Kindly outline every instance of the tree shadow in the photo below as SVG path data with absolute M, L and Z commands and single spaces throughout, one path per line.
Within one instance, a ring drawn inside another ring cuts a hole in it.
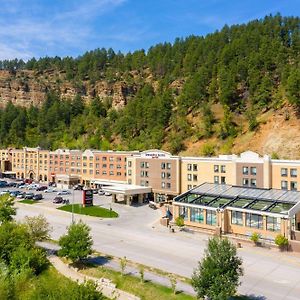
M 112 257 L 108 256 L 98 256 L 94 257 L 88 258 L 86 262 L 92 266 L 102 266 L 106 264 L 111 260 L 112 260 Z

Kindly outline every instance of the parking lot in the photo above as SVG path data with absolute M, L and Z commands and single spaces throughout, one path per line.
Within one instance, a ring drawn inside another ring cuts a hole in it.
M 56 204 L 52 201 L 58 196 L 62 197 L 64 200 L 68 200 L 69 204 L 78 204 L 82 203 L 83 193 L 81 190 L 76 190 L 70 189 L 66 190 L 70 192 L 69 194 L 58 195 L 64 190 L 54 187 L 49 186 L 47 190 L 37 191 L 36 188 L 32 188 L 30 184 L 26 184 L 24 187 L 18 188 L 19 187 L 0 186 L 0 194 L 2 194 L 6 191 L 9 191 L 9 193 L 14 192 L 26 193 L 27 194 L 31 193 L 35 195 L 40 194 L 42 195 L 43 199 L 36 201 L 38 205 L 52 207 L 57 207 L 65 204 L 61 203 Z M 109 196 L 94 194 L 93 201 L 94 201 L 94 205 L 109 206 L 109 203 L 111 203 L 111 196 Z M 16 181 L 9 179 L 1 179 L 9 183 L 16 182 Z M 20 198 L 16 197 L 16 201 L 21 201 L 25 199 L 24 197 Z M 45 186 L 45 184 L 39 184 L 39 186 Z

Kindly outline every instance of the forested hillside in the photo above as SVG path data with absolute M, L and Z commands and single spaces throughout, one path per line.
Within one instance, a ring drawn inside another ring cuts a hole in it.
M 15 98 L 0 110 L 0 143 L 2 147 L 15 146 L 40 146 L 46 148 L 68 147 L 73 148 L 122 149 L 137 149 L 162 148 L 177 153 L 210 155 L 244 150 L 244 146 L 262 153 L 271 151 L 284 157 L 300 157 L 300 136 L 294 136 L 293 143 L 286 152 L 280 141 L 266 149 L 262 146 L 267 143 L 262 135 L 268 135 L 277 126 L 277 131 L 280 137 L 280 130 L 292 126 L 296 133 L 300 131 L 298 112 L 300 105 L 300 19 L 295 17 L 284 17 L 276 15 L 242 25 L 226 26 L 220 31 L 203 37 L 191 36 L 184 39 L 176 39 L 174 43 L 159 44 L 150 48 L 147 52 L 140 50 L 128 54 L 116 53 L 111 49 L 97 49 L 77 58 L 65 57 L 32 59 L 25 63 L 19 60 L 0 62 L 0 67 L 10 72 L 12 78 L 22 78 L 23 92 L 30 91 L 30 86 L 26 83 L 28 71 L 38 81 L 43 78 L 45 86 L 45 100 L 40 105 L 23 107 L 21 101 L 17 106 Z M 104 81 L 108 84 L 121 83 L 126 99 L 124 105 L 116 106 L 110 93 L 102 94 L 99 90 L 99 83 Z M 68 98 L 62 86 L 67 83 L 76 88 L 76 95 Z M 285 133 L 284 137 L 290 139 Z

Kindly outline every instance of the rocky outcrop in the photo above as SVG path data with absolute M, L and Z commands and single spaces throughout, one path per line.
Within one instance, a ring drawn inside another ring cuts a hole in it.
M 14 104 L 27 107 L 31 105 L 39 106 L 44 101 L 47 91 L 53 90 L 59 93 L 63 99 L 72 98 L 77 94 L 80 94 L 85 101 L 89 101 L 91 98 L 98 97 L 103 100 L 108 99 L 111 101 L 113 107 L 117 109 L 121 108 L 126 105 L 127 101 L 136 93 L 137 88 L 134 84 L 129 86 L 123 81 L 108 82 L 107 80 L 100 80 L 92 84 L 88 80 L 80 82 L 81 83 L 65 80 L 65 74 L 49 70 L 45 72 L 22 71 L 12 72 L 0 70 L 0 106 L 4 106 L 10 101 Z

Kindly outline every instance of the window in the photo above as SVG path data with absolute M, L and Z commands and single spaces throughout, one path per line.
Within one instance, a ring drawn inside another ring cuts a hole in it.
M 188 181 L 192 181 L 192 174 L 187 174 L 187 179 Z
M 256 167 L 251 167 L 250 171 L 251 169 L 251 175 L 257 175 L 257 171 Z
M 267 230 L 272 231 L 280 231 L 281 229 L 281 219 L 276 217 L 269 217 L 268 215 L 267 220 Z
M 248 175 L 249 169 L 249 168 L 244 166 L 242 169 L 244 175 Z
M 286 168 L 281 168 L 281 176 L 286 177 L 287 177 L 288 173 L 288 169 Z
M 161 163 L 161 169 L 165 169 L 166 167 L 166 163 Z
M 107 164 L 102 164 L 102 168 L 107 168 Z
M 112 169 L 114 169 L 114 165 L 113 164 L 109 164 L 109 168 Z
M 193 164 L 193 171 L 198 171 L 198 165 L 197 164 Z
M 218 173 L 219 171 L 219 165 L 214 165 L 214 172 Z
M 249 179 L 247 178 L 243 178 L 243 186 L 249 186 Z
M 107 175 L 107 171 L 102 171 L 102 175 Z
M 130 179 L 128 179 L 128 184 L 132 184 L 132 180 Z
M 288 186 L 288 182 L 286 181 L 281 181 L 281 189 L 283 190 L 287 190 Z
M 293 177 L 297 177 L 297 169 L 290 169 L 290 176 Z
M 111 171 L 110 170 L 109 175 L 113 176 L 114 175 L 114 171 Z
M 145 167 L 145 163 L 143 162 L 141 162 L 140 165 L 141 168 L 144 168 Z
M 171 173 L 167 172 L 166 175 L 167 175 L 167 179 L 171 179 Z
M 263 229 L 263 217 L 260 215 L 248 213 L 246 213 L 246 226 L 254 228 Z
M 140 176 L 143 177 L 144 177 L 145 173 L 143 170 L 140 172 Z
M 190 221 L 192 222 L 203 223 L 204 219 L 203 209 L 199 208 L 196 208 L 192 207 L 191 209 L 190 207 Z
M 166 177 L 166 173 L 165 172 L 161 172 L 161 178 L 165 179 L 164 178 Z
M 214 226 L 215 224 L 216 226 L 216 212 L 212 210 L 206 210 L 206 224 Z
M 114 158 L 113 157 L 109 157 L 109 161 L 112 162 L 114 161 Z
M 215 184 L 219 184 L 219 176 L 214 176 L 214 182 Z
M 198 177 L 195 173 L 193 176 L 193 181 L 197 181 L 198 179 Z
M 187 170 L 190 171 L 192 170 L 192 164 L 187 164 Z
M 241 212 L 235 211 L 231 211 L 231 224 L 238 225 L 243 225 L 243 213 Z
M 145 162 L 145 168 L 149 168 L 149 162 Z
M 225 165 L 221 165 L 221 173 L 226 173 L 226 166 Z
M 257 184 L 256 179 L 251 179 L 250 182 L 251 187 L 256 187 Z
M 132 161 L 128 161 L 128 167 L 132 167 Z
M 166 187 L 167 185 L 167 189 L 170 189 L 171 187 L 171 183 L 167 182 Z
M 105 157 L 102 157 L 102 161 L 107 161 L 107 157 L 103 156 Z
M 131 176 L 132 175 L 132 171 L 130 170 L 128 170 L 128 175 Z
M 188 185 L 187 188 L 188 190 L 192 189 L 192 185 Z
M 221 176 L 221 184 L 226 184 L 226 177 L 225 176 Z
M 171 163 L 167 163 L 166 166 L 167 164 L 167 169 L 169 169 L 170 171 L 171 167 Z
M 297 191 L 297 182 L 295 181 L 291 181 L 290 184 L 290 189 L 293 191 Z
M 165 186 L 165 182 L 161 182 L 161 188 L 163 188 L 164 190 Z
M 188 220 L 188 208 L 184 206 L 180 206 L 179 209 L 179 216 L 183 218 L 184 220 Z

